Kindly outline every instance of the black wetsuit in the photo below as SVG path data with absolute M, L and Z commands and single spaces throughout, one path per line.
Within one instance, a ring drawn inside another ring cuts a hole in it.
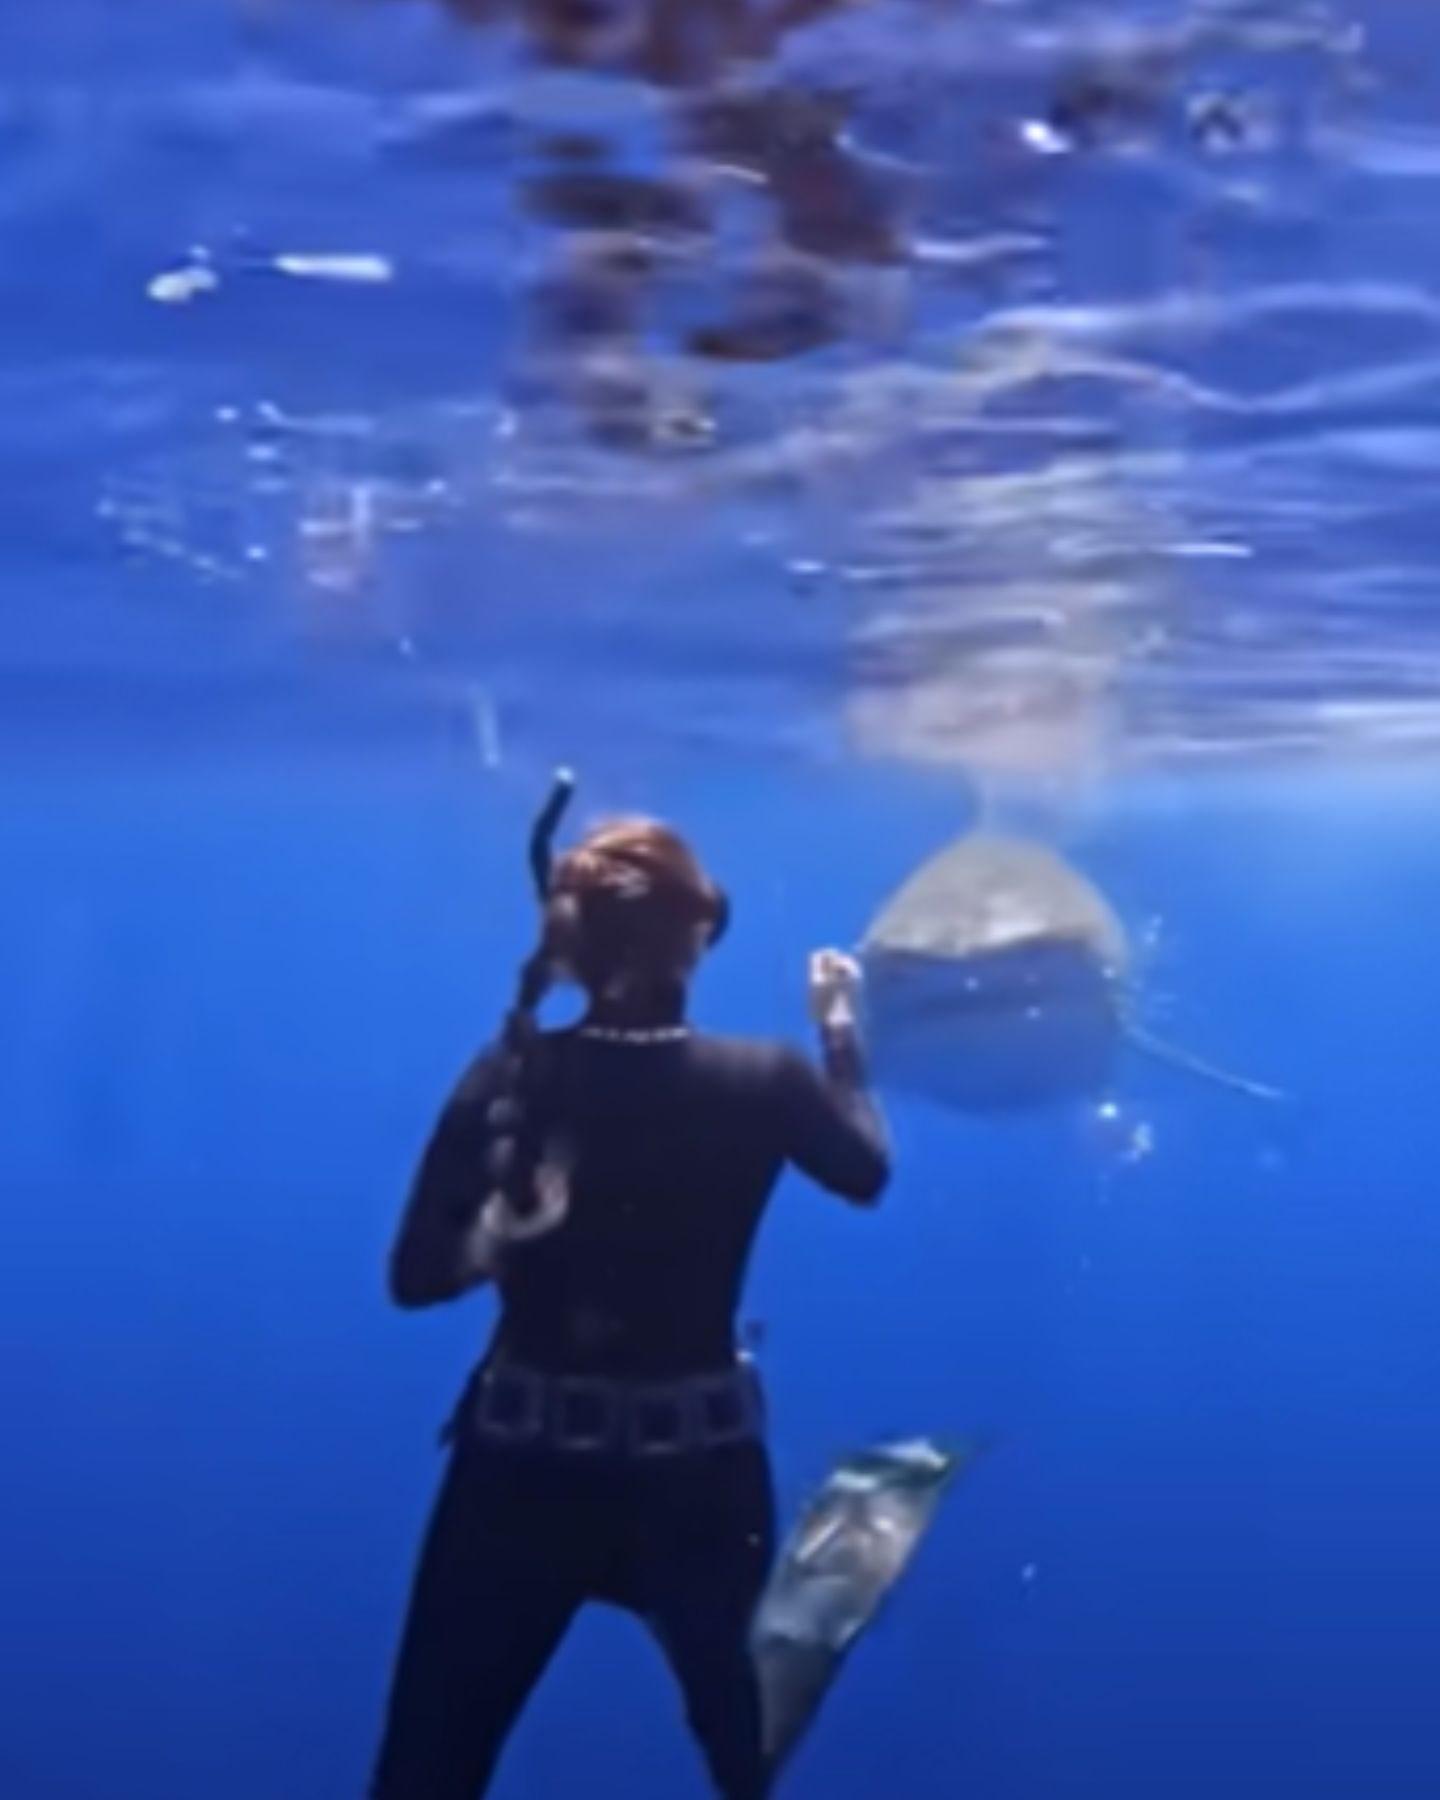
M 450 1462 L 423 1549 L 395 1675 L 371 1800 L 474 1800 L 485 1791 L 507 1734 L 580 1605 L 594 1599 L 630 1609 L 652 1627 L 684 1694 L 688 1718 L 724 1800 L 760 1800 L 769 1788 L 747 1629 L 772 1561 L 774 1530 L 769 1458 L 759 1438 L 660 1459 L 495 1445 L 468 1429 L 462 1401 Z M 554 1232 L 515 1247 L 500 1282 L 500 1317 L 489 1354 L 545 1372 L 661 1382 L 735 1367 L 735 1316 L 753 1238 L 780 1172 L 791 1163 L 827 1189 L 863 1204 L 875 1200 L 890 1174 L 884 1125 L 866 1093 L 854 1039 L 844 1032 L 826 1036 L 823 1073 L 785 1046 L 683 1032 L 602 1037 L 583 1027 L 541 1038 L 526 1091 L 526 1119 L 537 1132 L 563 1131 L 573 1154 L 569 1213 Z M 402 1306 L 432 1305 L 475 1285 L 464 1247 L 483 1197 L 495 1063 L 487 1054 L 463 1077 L 428 1146 L 392 1256 L 392 1292 Z

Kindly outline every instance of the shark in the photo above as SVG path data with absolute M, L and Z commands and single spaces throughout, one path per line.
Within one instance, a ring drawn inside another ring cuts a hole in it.
M 956 1110 L 982 1114 L 1020 1111 L 1094 1099 L 1107 1093 L 1125 1047 L 1255 1101 L 1279 1102 L 1282 1091 L 1219 1066 L 1146 1030 L 1137 1014 L 1132 950 L 1124 924 L 1102 892 L 1077 868 L 1040 841 L 976 832 L 956 840 L 925 863 L 879 908 L 857 948 L 865 981 L 867 1019 L 877 1080 Z

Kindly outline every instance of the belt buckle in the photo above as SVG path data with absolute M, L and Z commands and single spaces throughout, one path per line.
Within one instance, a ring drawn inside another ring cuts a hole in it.
M 670 1383 L 651 1386 L 636 1386 L 631 1393 L 627 1410 L 627 1441 L 632 1453 L 643 1458 L 661 1458 L 681 1454 L 690 1448 L 695 1436 L 696 1423 L 689 1385 L 684 1383 Z M 675 1430 L 671 1433 L 650 1434 L 645 1427 L 648 1410 L 668 1411 L 673 1417 Z
M 488 1371 L 480 1379 L 476 1419 L 481 1434 L 501 1441 L 518 1442 L 532 1440 L 540 1434 L 544 1421 L 543 1386 L 539 1377 L 527 1370 L 501 1368 Z M 505 1418 L 498 1404 L 509 1394 L 517 1394 L 521 1400 L 518 1415 L 513 1419 Z
M 614 1438 L 618 1407 L 614 1383 L 605 1377 L 556 1377 L 552 1386 L 553 1416 L 550 1422 L 552 1440 L 558 1449 L 579 1453 L 592 1453 L 608 1447 Z M 572 1429 L 569 1413 L 573 1400 L 582 1402 L 588 1398 L 594 1401 L 599 1420 L 595 1428 L 587 1431 L 583 1424 L 577 1429 Z
M 759 1408 L 753 1373 L 747 1366 L 730 1373 L 698 1379 L 694 1385 L 694 1403 L 699 1416 L 702 1442 L 709 1447 L 722 1447 L 746 1441 L 757 1433 Z M 720 1406 L 734 1417 L 716 1422 L 715 1414 Z

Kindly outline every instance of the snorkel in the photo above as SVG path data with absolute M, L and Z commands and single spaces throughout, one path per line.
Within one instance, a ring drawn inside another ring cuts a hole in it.
M 576 782 L 573 771 L 563 767 L 555 771 L 550 792 L 533 825 L 529 842 L 529 862 L 538 898 L 543 908 L 550 895 L 554 839 L 575 792 Z
M 528 1062 L 537 1034 L 536 1013 L 558 974 L 545 911 L 550 899 L 554 838 L 577 785 L 572 771 L 561 767 L 554 776 L 550 792 L 531 829 L 528 848 L 529 865 L 543 916 L 539 942 L 520 970 L 515 997 L 500 1032 L 500 1069 L 496 1092 L 487 1114 L 494 1131 L 486 1162 L 490 1183 L 515 1217 L 530 1217 L 538 1210 L 534 1157 L 520 1155 L 520 1141 L 525 1122 L 524 1094 Z

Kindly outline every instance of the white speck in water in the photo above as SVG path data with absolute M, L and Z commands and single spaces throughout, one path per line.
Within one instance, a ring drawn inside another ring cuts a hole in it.
M 159 303 L 174 305 L 186 304 L 200 295 L 217 290 L 220 284 L 214 269 L 201 265 L 190 266 L 164 272 L 152 279 L 147 288 L 148 297 Z
M 1171 551 L 1174 556 L 1189 559 L 1215 559 L 1246 560 L 1252 558 L 1254 553 L 1251 547 L 1240 543 L 1220 541 L 1208 542 L 1190 542 L 1173 545 Z
M 246 547 L 245 558 L 250 564 L 263 564 L 269 560 L 270 553 L 267 547 L 263 545 L 255 544 Z
M 1045 240 L 1038 235 L 1001 232 L 960 241 L 920 238 L 913 244 L 913 253 L 917 262 L 940 268 L 972 268 L 1019 256 L 1041 252 L 1045 247 Z
M 1145 1160 L 1155 1151 L 1155 1134 L 1152 1126 L 1144 1121 L 1136 1125 L 1130 1133 L 1123 1152 L 1123 1159 L 1126 1163 L 1135 1164 Z
M 232 406 L 221 406 L 215 409 L 214 418 L 217 423 L 225 425 L 237 423 L 240 417 L 239 409 Z
M 1098 1120 L 1107 1124 L 1117 1122 L 1120 1116 L 1118 1104 L 1113 1101 L 1105 1101 L 1098 1106 L 1096 1115 Z
M 482 767 L 489 771 L 499 770 L 502 760 L 502 746 L 498 713 L 491 697 L 482 689 L 476 688 L 471 695 L 471 718 Z
M 374 492 L 369 484 L 360 482 L 339 484 L 321 489 L 310 501 L 299 521 L 299 539 L 306 575 L 315 586 L 334 592 L 354 592 L 372 573 L 377 524 Z
M 370 254 L 329 254 L 283 253 L 274 258 L 273 266 L 280 272 L 294 278 L 320 280 L 359 285 L 378 285 L 387 283 L 394 278 L 394 267 L 387 258 Z
M 1038 154 L 1053 156 L 1066 154 L 1070 147 L 1068 140 L 1051 125 L 1043 120 L 1027 120 L 1022 123 L 1019 134 L 1023 143 Z
M 1033 1562 L 1025 1564 L 1020 1572 L 1020 1578 L 1022 1585 L 1028 1588 L 1033 1585 L 1038 1575 L 1038 1565 Z

